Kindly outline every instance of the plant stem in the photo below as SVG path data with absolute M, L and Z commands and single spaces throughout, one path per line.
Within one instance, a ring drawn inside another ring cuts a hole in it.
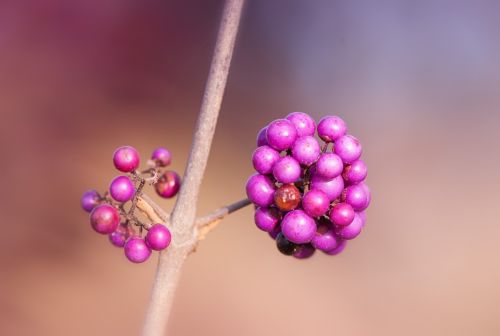
M 143 329 L 143 336 L 164 336 L 174 296 L 184 260 L 196 244 L 197 240 L 197 230 L 195 220 L 199 190 L 204 174 L 226 83 L 241 15 L 244 0 L 227 0 L 223 12 L 212 61 L 189 158 L 185 172 L 182 186 L 171 217 L 173 241 L 170 247 L 164 252 L 160 253 L 156 275 L 153 286 L 151 298 Z

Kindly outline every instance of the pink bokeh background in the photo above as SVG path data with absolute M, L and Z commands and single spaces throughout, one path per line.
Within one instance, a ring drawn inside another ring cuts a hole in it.
M 168 330 L 174 335 L 499 335 L 500 275 L 500 223 L 497 205 L 500 199 L 500 151 L 500 21 L 496 20 L 500 5 L 494 1 L 276 1 L 248 0 L 198 208 L 199 215 L 244 197 L 244 183 L 252 171 L 250 159 L 260 127 L 292 111 L 305 111 L 317 118 L 334 113 L 348 121 L 349 130 L 363 142 L 373 196 L 365 232 L 338 257 L 319 255 L 303 262 L 280 256 L 269 237 L 254 227 L 251 208 L 234 213 L 206 239 L 185 266 Z M 222 6 L 222 1 L 74 1 L 52 0 L 0 2 L 0 155 L 4 170 L 0 173 L 2 226 L 0 250 L 0 335 L 139 335 L 155 269 L 155 261 L 132 266 L 119 251 L 90 229 L 87 217 L 80 209 L 79 196 L 88 188 L 104 189 L 116 174 L 109 159 L 115 147 L 129 143 L 139 149 L 144 158 L 158 145 L 167 146 L 174 154 L 173 168 L 183 173 L 203 90 Z M 167 209 L 173 208 L 173 201 L 158 200 Z

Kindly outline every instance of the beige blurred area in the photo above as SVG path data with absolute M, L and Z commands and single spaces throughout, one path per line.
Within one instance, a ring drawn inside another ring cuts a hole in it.
M 200 215 L 245 196 L 244 183 L 252 172 L 251 159 L 257 131 L 268 122 L 294 111 L 305 111 L 317 118 L 334 113 L 347 120 L 351 132 L 362 140 L 373 195 L 366 229 L 340 256 L 330 257 L 318 253 L 310 260 L 293 260 L 279 254 L 270 238 L 255 227 L 250 207 L 231 215 L 205 240 L 185 264 L 168 329 L 171 335 L 360 335 L 500 335 L 500 217 L 498 212 L 500 197 L 500 38 L 499 3 L 495 1 L 326 1 L 248 0 L 198 207 Z M 156 257 L 141 266 L 128 263 L 121 252 L 92 231 L 78 202 L 86 188 L 105 189 L 115 174 L 110 158 L 115 147 L 126 144 L 138 147 L 144 160 L 156 146 L 167 146 L 174 155 L 172 169 L 183 172 L 200 103 L 222 6 L 222 1 L 39 0 L 25 1 L 0 1 L 0 198 L 1 225 L 0 262 L 0 335 L 139 335 L 155 271 Z M 174 201 L 158 200 L 169 211 Z

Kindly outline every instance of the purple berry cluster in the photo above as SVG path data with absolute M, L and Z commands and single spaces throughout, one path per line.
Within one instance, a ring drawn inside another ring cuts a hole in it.
M 276 240 L 277 248 L 281 253 L 303 259 L 312 256 L 317 248 L 328 255 L 335 255 L 343 251 L 347 240 L 357 238 L 366 222 L 366 210 L 370 202 L 370 190 L 364 182 L 367 175 L 367 166 L 361 159 L 362 148 L 358 139 L 348 134 L 345 122 L 337 116 L 326 116 L 317 124 L 307 113 L 293 112 L 284 119 L 275 120 L 259 131 L 257 138 L 257 148 L 253 153 L 252 162 L 257 173 L 249 178 L 246 185 L 246 194 L 256 207 L 254 219 L 258 228 L 269 233 L 272 238 Z
M 160 251 L 168 247 L 171 241 L 171 234 L 168 228 L 162 224 L 155 223 L 151 224 L 142 222 L 135 214 L 137 198 L 140 194 L 146 182 L 153 184 L 158 195 L 165 198 L 173 198 L 179 190 L 181 183 L 180 175 L 173 171 L 163 171 L 171 162 L 171 154 L 166 148 L 158 148 L 153 151 L 151 158 L 148 162 L 149 168 L 143 171 L 139 171 L 140 157 L 138 152 L 135 148 L 128 146 L 118 147 L 113 156 L 113 162 L 116 169 L 128 175 L 119 175 L 112 180 L 107 191 L 102 196 L 95 190 L 90 190 L 84 193 L 81 199 L 81 206 L 85 211 L 90 213 L 90 224 L 96 232 L 107 235 L 112 245 L 123 248 L 125 255 L 131 262 L 138 263 L 146 261 L 150 256 L 153 250 Z M 148 232 L 143 236 L 143 230 Z

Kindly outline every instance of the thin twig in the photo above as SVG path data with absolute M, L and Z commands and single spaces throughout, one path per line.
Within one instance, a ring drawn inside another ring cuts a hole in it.
M 189 158 L 184 176 L 184 180 L 171 218 L 172 244 L 165 252 L 160 253 L 159 261 L 153 287 L 150 304 L 147 312 L 142 335 L 149 336 L 157 336 L 164 335 L 180 273 L 185 259 L 197 242 L 195 220 L 199 190 L 207 163 L 213 137 L 226 83 L 241 15 L 244 0 L 227 0 L 222 15 L 222 19 L 217 38 L 213 57 L 200 111 Z

